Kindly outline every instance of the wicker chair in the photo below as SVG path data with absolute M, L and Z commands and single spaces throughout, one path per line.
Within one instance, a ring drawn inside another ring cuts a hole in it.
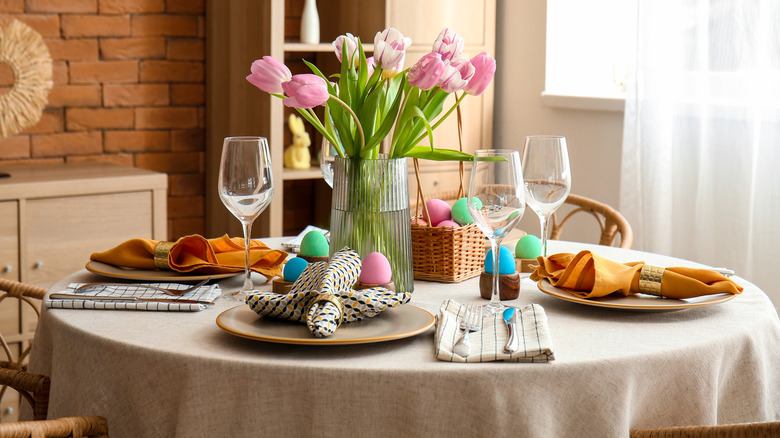
M 630 431 L 630 438 L 739 438 L 767 438 L 780 436 L 780 422 L 770 422 L 766 423 L 752 423 L 732 424 L 709 426 L 688 426 L 635 430 Z
M 48 376 L 27 373 L 25 362 L 30 350 L 31 344 L 16 358 L 2 333 L 0 331 L 0 343 L 5 354 L 5 360 L 0 361 L 0 401 L 10 387 L 31 405 L 34 421 L 7 423 L 0 424 L 0 438 L 21 437 L 57 437 L 108 436 L 107 420 L 102 417 L 69 417 L 53 420 L 47 420 L 49 394 L 51 382 Z M 40 316 L 39 308 L 35 301 L 41 302 L 47 289 L 0 278 L 0 303 L 7 299 L 17 299 L 30 307 Z
M 94 437 L 109 438 L 106 418 L 96 416 L 94 417 L 66 417 L 52 420 L 30 421 L 24 421 L 12 423 L 0 423 L 0 438 L 36 438 L 40 437 L 53 438 L 69 438 Z
M 550 239 L 559 239 L 564 227 L 571 217 L 580 212 L 588 213 L 594 217 L 600 226 L 601 232 L 599 245 L 614 246 L 618 234 L 620 234 L 621 239 L 619 247 L 629 249 L 633 246 L 633 233 L 629 222 L 615 209 L 607 205 L 585 197 L 573 194 L 570 194 L 564 203 L 574 206 L 574 209 L 567 214 L 561 221 L 558 221 L 557 214 L 553 214 L 551 226 L 552 229 Z

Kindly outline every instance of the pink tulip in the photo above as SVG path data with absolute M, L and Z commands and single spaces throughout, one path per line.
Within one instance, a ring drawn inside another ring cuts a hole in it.
M 254 85 L 261 90 L 268 93 L 283 93 L 282 83 L 290 80 L 292 76 L 290 70 L 281 62 L 270 56 L 265 56 L 261 59 L 255 60 L 251 66 L 251 74 L 246 77 L 246 80 Z
M 408 73 L 408 80 L 410 85 L 417 87 L 423 90 L 428 90 L 434 87 L 438 82 L 442 74 L 445 70 L 447 66 L 441 59 L 441 54 L 436 52 L 430 52 L 424 56 L 415 64 L 411 67 Z
M 467 85 L 469 81 L 475 73 L 475 68 L 466 58 L 458 58 L 451 61 L 440 78 L 438 84 L 443 91 L 450 93 L 462 90 Z
M 464 92 L 473 95 L 478 95 L 482 94 L 489 84 L 495 74 L 496 68 L 496 60 L 488 55 L 486 52 L 482 52 L 471 59 L 470 62 L 475 68 L 475 72 L 468 83 L 464 88 Z
M 372 57 L 367 58 L 367 76 L 370 77 L 373 75 L 375 68 L 375 63 L 373 55 Z
M 342 35 L 335 39 L 332 44 L 335 50 L 335 53 L 339 62 L 342 62 L 342 58 L 343 46 L 346 42 L 347 46 L 347 52 L 351 61 L 352 59 L 356 66 L 356 55 L 358 48 L 358 39 L 350 33 L 345 34 L 347 35 Z
M 444 61 L 449 61 L 460 57 L 464 44 L 464 39 L 458 36 L 458 34 L 448 28 L 444 28 L 440 33 L 433 45 L 433 51 L 441 54 Z
M 283 101 L 285 106 L 297 108 L 312 108 L 320 105 L 324 105 L 330 97 L 325 80 L 318 76 L 313 74 L 298 74 L 291 77 L 291 80 L 282 84 L 283 91 L 287 97 Z
M 399 31 L 393 28 L 389 28 L 376 34 L 374 42 L 374 56 L 376 65 L 383 70 L 383 76 L 388 77 L 394 76 L 402 71 L 405 57 L 405 51 L 411 44 L 411 39 L 402 35 Z

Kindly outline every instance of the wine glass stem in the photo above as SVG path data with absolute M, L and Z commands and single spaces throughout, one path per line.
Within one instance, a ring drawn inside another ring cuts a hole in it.
M 250 258 L 251 229 L 252 225 L 252 221 L 242 221 L 244 232 L 245 257 L 245 261 L 244 284 L 242 290 L 244 292 L 248 292 L 253 290 L 253 284 L 251 279 Z
M 547 237 L 548 233 L 549 215 L 539 215 L 541 229 L 542 243 L 542 253 L 544 257 L 547 257 Z
M 501 240 L 493 238 L 490 239 L 493 257 L 492 293 L 490 302 L 488 307 L 494 311 L 502 308 L 503 306 L 500 301 L 499 269 L 500 253 L 500 244 Z

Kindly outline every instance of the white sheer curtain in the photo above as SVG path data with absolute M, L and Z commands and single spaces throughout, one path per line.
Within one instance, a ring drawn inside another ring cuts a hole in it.
M 715 266 L 728 266 L 766 291 L 780 309 L 780 289 L 773 280 L 778 275 L 780 250 L 780 0 L 638 0 L 636 58 L 630 69 L 626 101 L 620 207 L 631 223 L 636 235 L 636 248 L 684 258 Z

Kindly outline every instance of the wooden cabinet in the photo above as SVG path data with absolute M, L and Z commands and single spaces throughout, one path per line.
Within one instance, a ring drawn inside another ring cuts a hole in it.
M 0 273 L 3 277 L 33 284 L 45 285 L 83 267 L 92 252 L 108 249 L 125 240 L 136 237 L 166 240 L 166 205 L 167 175 L 159 173 L 106 163 L 80 163 L 78 164 L 14 166 L 3 169 L 12 176 L 0 180 Z
M 209 187 L 215 187 L 222 138 L 231 135 L 260 135 L 269 137 L 275 182 L 274 200 L 257 222 L 254 236 L 291 234 L 292 212 L 285 216 L 285 199 L 295 196 L 297 208 L 294 215 L 299 216 L 302 205 L 322 205 L 322 199 L 300 199 L 301 180 L 321 180 L 317 158 L 322 137 L 309 126 L 313 167 L 307 171 L 284 169 L 283 164 L 284 149 L 291 141 L 285 121 L 292 110 L 283 106 L 280 99 L 269 97 L 244 81 L 252 61 L 266 54 L 285 61 L 294 73 L 310 72 L 300 60 L 305 59 L 315 63 L 325 74 L 336 73 L 338 67 L 331 43 L 339 35 L 349 32 L 360 37 L 367 51 L 371 51 L 375 33 L 392 26 L 412 39 L 412 47 L 407 51 L 406 66 L 410 66 L 429 51 L 441 30 L 448 26 L 465 38 L 464 55 L 470 57 L 485 51 L 495 56 L 495 0 L 386 0 L 382 1 L 332 0 L 318 2 L 321 34 L 321 44 L 302 44 L 298 42 L 298 29 L 303 2 L 292 0 L 272 0 L 260 3 L 246 0 L 223 1 L 209 0 L 206 27 L 211 30 L 207 40 L 207 67 L 209 84 L 207 118 L 209 129 L 207 169 Z M 468 152 L 492 147 L 493 109 L 493 89 L 492 84 L 480 97 L 469 96 L 462 105 L 463 149 Z M 457 163 L 420 162 L 426 193 L 457 190 Z M 239 225 L 221 205 L 215 190 L 210 190 L 207 202 L 207 225 L 212 236 L 224 233 L 241 234 Z M 434 132 L 436 147 L 459 149 L 456 118 L 454 114 Z M 410 161 L 410 199 L 414 202 L 417 185 Z M 321 187 L 307 192 L 322 194 Z
M 128 239 L 142 237 L 167 240 L 166 205 L 167 175 L 160 173 L 105 163 L 79 163 L 77 164 L 9 166 L 1 169 L 11 177 L 0 178 L 0 277 L 46 287 L 68 274 L 83 268 L 92 252 L 106 250 Z M 13 298 L 0 302 L 0 328 L 15 355 L 23 350 L 32 339 L 37 320 L 34 312 Z M 4 421 L 10 421 L 10 411 L 5 410 L 5 403 L 16 404 L 12 397 L 4 397 L 0 415 Z

